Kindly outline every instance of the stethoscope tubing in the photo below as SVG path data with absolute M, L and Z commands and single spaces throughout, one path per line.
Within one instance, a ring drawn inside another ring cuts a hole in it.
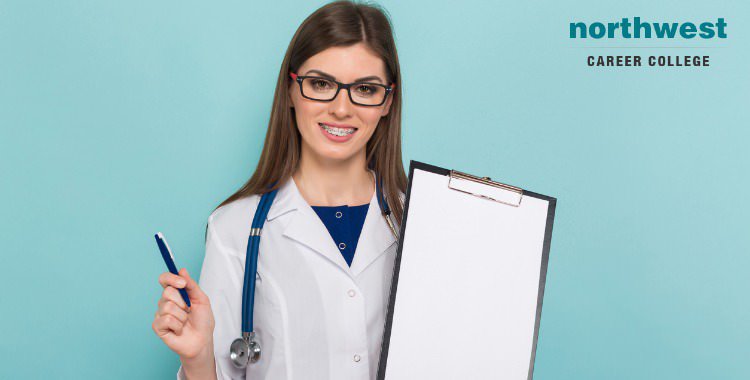
M 245 266 L 245 271 L 243 291 L 242 320 L 242 332 L 250 332 L 254 331 L 253 320 L 255 289 L 255 279 L 257 272 L 257 266 L 259 253 L 260 235 L 268 212 L 279 189 L 275 189 L 262 195 L 251 225 L 251 233 L 249 238 Z

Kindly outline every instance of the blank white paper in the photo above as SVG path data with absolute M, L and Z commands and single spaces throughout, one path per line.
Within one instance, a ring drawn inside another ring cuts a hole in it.
M 528 379 L 533 346 L 545 233 L 549 201 L 524 195 L 518 208 L 448 188 L 449 176 L 414 168 L 392 320 L 385 380 L 442 379 Z

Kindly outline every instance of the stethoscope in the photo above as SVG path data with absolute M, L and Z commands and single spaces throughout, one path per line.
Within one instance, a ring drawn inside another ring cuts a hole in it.
M 248 364 L 257 362 L 261 354 L 261 348 L 255 336 L 253 321 L 253 314 L 255 290 L 255 280 L 257 273 L 257 265 L 261 232 L 269 210 L 278 191 L 277 188 L 262 195 L 252 221 L 246 254 L 245 271 L 242 298 L 242 336 L 234 340 L 230 347 L 230 358 L 234 366 L 238 368 L 246 368 Z M 376 176 L 376 187 L 377 199 L 383 216 L 387 222 L 394 236 L 398 239 L 398 234 L 390 217 L 391 213 L 381 189 L 381 178 Z

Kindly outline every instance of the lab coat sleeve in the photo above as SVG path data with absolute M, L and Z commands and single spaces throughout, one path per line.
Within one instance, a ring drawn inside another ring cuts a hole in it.
M 214 337 L 214 352 L 216 363 L 216 374 L 218 380 L 245 379 L 245 371 L 232 366 L 229 356 L 229 348 L 232 341 L 241 336 L 241 295 L 244 279 L 244 264 L 236 248 L 232 249 L 227 247 L 237 244 L 228 244 L 228 240 L 234 237 L 230 229 L 238 227 L 231 219 L 231 215 L 222 214 L 222 209 L 218 209 L 209 217 L 206 234 L 206 252 L 199 280 L 199 285 L 209 298 L 215 321 Z M 181 366 L 177 374 L 177 379 L 186 380 Z

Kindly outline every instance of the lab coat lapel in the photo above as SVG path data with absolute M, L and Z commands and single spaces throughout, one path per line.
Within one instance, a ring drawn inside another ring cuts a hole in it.
M 302 196 L 295 184 L 293 178 L 290 177 L 288 181 L 278 193 L 277 198 L 286 207 L 280 207 L 278 210 L 269 210 L 269 215 L 273 215 L 274 217 L 292 209 L 296 209 L 289 223 L 284 230 L 283 235 L 308 247 L 328 260 L 343 271 L 349 276 L 352 276 L 350 269 L 334 242 L 325 226 L 319 217 Z M 277 211 L 272 214 L 271 211 Z
M 396 242 L 395 238 L 381 212 L 380 206 L 377 200 L 377 194 L 373 194 L 365 219 L 352 264 L 350 269 L 354 278 L 362 272 L 371 264 L 376 260 L 392 245 Z

